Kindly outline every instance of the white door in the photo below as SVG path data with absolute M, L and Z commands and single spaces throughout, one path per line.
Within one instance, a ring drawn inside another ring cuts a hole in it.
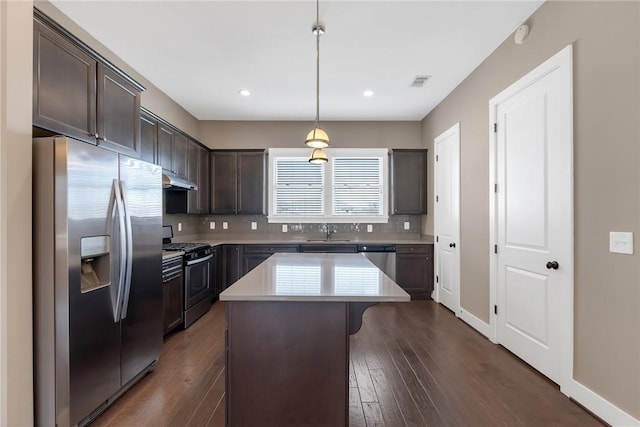
M 460 125 L 458 123 L 434 139 L 435 163 L 435 174 L 434 233 L 436 237 L 435 247 L 436 279 L 436 300 L 450 309 L 458 316 L 459 312 L 460 245 L 459 236 L 459 229 L 460 215 L 459 210 L 460 188 Z
M 572 145 L 572 83 L 571 46 L 569 46 L 490 101 L 495 122 L 495 177 L 497 186 L 495 190 L 496 264 L 497 304 L 497 341 L 555 382 L 561 384 L 572 359 L 573 240 Z

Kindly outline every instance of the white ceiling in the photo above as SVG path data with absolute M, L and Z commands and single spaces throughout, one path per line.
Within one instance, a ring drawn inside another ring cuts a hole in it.
M 315 38 L 310 31 L 315 21 L 316 2 L 308 0 L 270 1 L 84 1 L 52 0 L 53 4 L 197 118 L 201 120 L 312 120 L 315 116 Z M 506 38 L 541 5 L 542 1 L 322 1 L 320 5 L 320 21 L 327 29 L 320 41 L 320 120 L 421 120 Z M 421 89 L 409 87 L 416 75 L 432 76 Z M 242 97 L 237 91 L 245 88 L 253 92 L 250 97 Z M 361 95 L 366 88 L 375 92 L 369 99 Z

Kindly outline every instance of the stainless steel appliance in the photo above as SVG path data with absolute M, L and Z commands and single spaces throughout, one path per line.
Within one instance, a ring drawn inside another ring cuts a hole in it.
M 160 167 L 82 142 L 63 137 L 34 139 L 33 213 L 34 217 L 34 289 L 36 425 L 66 427 L 89 423 L 137 380 L 153 369 L 162 349 L 161 227 L 162 223 L 162 172 Z
M 203 243 L 165 243 L 162 250 L 169 251 L 185 251 L 184 260 L 184 327 L 186 329 L 209 310 L 211 303 L 211 297 L 213 281 L 213 273 L 214 259 L 213 250 L 209 244 Z M 165 242 L 173 237 L 171 226 L 163 226 L 163 237 Z
M 395 281 L 396 273 L 396 245 L 376 244 L 372 245 L 358 245 L 357 250 L 393 280 Z

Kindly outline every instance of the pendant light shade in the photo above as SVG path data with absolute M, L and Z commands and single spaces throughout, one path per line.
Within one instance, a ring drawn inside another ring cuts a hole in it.
M 325 152 L 320 148 L 316 148 L 314 149 L 313 149 L 312 153 L 309 159 L 309 163 L 316 164 L 323 164 L 328 162 L 328 159 Z
M 322 149 L 329 146 L 329 138 L 327 133 L 319 127 L 319 83 L 320 79 L 319 72 L 319 64 L 320 60 L 319 45 L 320 36 L 325 33 L 324 27 L 319 24 L 319 0 L 316 0 L 316 22 L 312 29 L 312 33 L 316 36 L 316 115 L 314 128 L 306 135 L 305 144 L 314 149 L 309 160 L 310 163 L 326 163 L 328 160 L 326 154 Z
M 325 148 L 329 146 L 329 138 L 326 132 L 320 128 L 316 127 L 310 131 L 307 136 L 305 142 L 306 145 L 312 148 Z

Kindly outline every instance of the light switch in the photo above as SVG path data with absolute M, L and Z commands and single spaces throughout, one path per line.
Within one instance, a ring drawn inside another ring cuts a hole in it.
M 182 224 L 180 221 L 177 225 L 178 227 L 178 231 L 181 232 L 182 230 Z
M 214 221 L 210 221 L 210 224 L 209 225 L 211 230 L 215 230 L 216 226 Z
M 257 222 L 251 222 L 251 230 L 257 230 Z
M 612 253 L 629 254 L 633 254 L 633 232 L 610 232 L 610 246 L 609 251 Z
M 410 230 L 410 222 L 406 221 L 404 223 L 404 230 Z
M 228 229 L 228 222 L 223 222 L 223 228 L 224 230 Z
M 369 232 L 369 233 L 373 231 L 373 226 L 370 224 L 368 224 L 367 227 L 367 232 Z
M 282 232 L 284 233 L 288 232 L 288 225 L 286 224 L 282 224 Z

